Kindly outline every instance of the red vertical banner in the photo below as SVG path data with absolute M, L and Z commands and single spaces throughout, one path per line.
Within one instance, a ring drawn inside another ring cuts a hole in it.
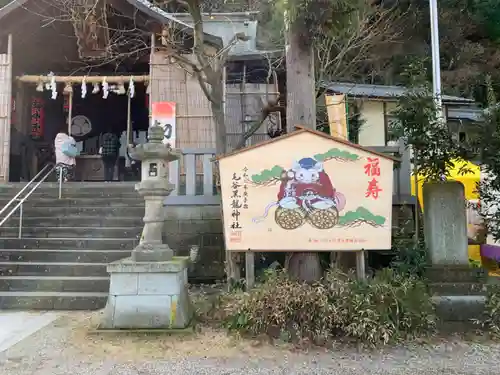
M 172 148 L 176 147 L 176 102 L 152 102 L 152 125 L 157 126 L 161 126 L 164 130 L 164 136 L 163 143 L 170 144 Z
M 31 103 L 31 136 L 34 140 L 43 137 L 44 131 L 44 101 L 42 98 L 34 97 Z

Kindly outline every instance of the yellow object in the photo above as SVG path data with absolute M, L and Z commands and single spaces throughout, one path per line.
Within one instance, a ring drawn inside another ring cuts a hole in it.
M 347 129 L 347 121 L 346 98 L 343 94 L 341 95 L 325 95 L 325 101 L 327 109 L 328 119 L 329 123 L 330 135 L 334 137 L 338 137 L 343 139 L 347 139 L 348 134 Z
M 480 181 L 481 175 L 480 167 L 472 163 L 462 160 L 455 160 L 453 169 L 449 171 L 449 179 L 463 183 L 466 201 L 475 201 L 479 200 L 479 195 L 477 191 L 477 185 Z M 469 253 L 469 260 L 477 262 L 481 262 L 481 258 L 479 249 L 480 245 L 469 245 L 468 249 Z M 425 180 L 423 176 L 419 176 L 418 181 L 418 199 L 421 209 L 424 210 L 423 197 L 423 184 Z M 413 197 L 415 194 L 415 176 L 412 174 L 411 181 L 411 190 Z M 464 174 L 460 174 L 460 170 L 467 170 L 471 172 Z
M 177 306 L 177 298 L 176 296 L 172 296 L 171 301 L 170 320 L 170 326 L 172 326 L 174 325 L 176 320 Z
M 460 182 L 464 185 L 465 195 L 466 200 L 475 200 L 480 198 L 476 190 L 478 182 L 479 183 L 481 174 L 480 171 L 480 167 L 472 163 L 465 161 L 458 160 L 454 162 L 454 168 L 450 171 L 450 175 L 449 179 Z M 423 210 L 423 188 L 424 177 L 419 175 L 418 182 L 418 198 L 420 206 Z M 411 189 L 412 195 L 415 195 L 415 178 L 412 174 L 411 181 Z M 459 173 L 463 167 L 472 172 L 462 175 Z

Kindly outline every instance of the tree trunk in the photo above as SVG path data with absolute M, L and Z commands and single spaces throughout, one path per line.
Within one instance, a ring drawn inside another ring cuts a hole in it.
M 224 155 L 227 151 L 227 140 L 225 122 L 224 97 L 222 84 L 213 82 L 211 86 L 211 108 L 214 121 L 215 133 L 216 155 Z M 230 291 L 234 283 L 240 279 L 240 268 L 238 262 L 238 254 L 226 250 L 225 255 L 225 270 L 229 289 Z M 219 169 L 215 171 L 215 181 L 217 189 L 220 195 L 221 190 Z M 221 217 L 223 217 L 222 206 L 221 207 Z
M 225 122 L 224 103 L 222 82 L 211 86 L 211 93 L 212 97 L 211 106 L 213 116 L 215 124 L 215 133 L 216 155 L 222 155 L 227 152 L 227 142 Z
M 286 119 L 287 123 L 287 132 L 292 132 L 295 125 L 300 125 L 315 129 L 316 127 L 316 103 L 315 86 L 314 63 L 314 51 L 311 43 L 304 44 L 296 25 L 291 24 L 288 31 L 286 51 L 287 97 Z M 318 253 L 288 253 L 285 267 L 292 278 L 302 281 L 310 282 L 319 280 L 322 276 L 322 271 Z
M 286 78 L 287 100 L 286 114 L 287 130 L 289 132 L 293 131 L 295 125 L 300 125 L 314 129 L 316 128 L 316 106 L 315 83 L 314 60 L 314 51 L 311 43 L 307 46 L 303 46 L 304 42 L 299 33 L 295 30 L 294 25 L 291 25 L 288 35 L 288 43 L 286 51 Z

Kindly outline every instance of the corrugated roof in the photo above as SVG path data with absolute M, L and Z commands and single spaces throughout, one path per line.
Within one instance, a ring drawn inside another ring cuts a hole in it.
M 182 21 L 176 17 L 169 13 L 156 6 L 147 0 L 126 0 L 127 2 L 151 17 L 154 18 L 163 23 L 173 22 L 180 26 L 181 26 L 181 31 L 187 32 L 189 34 L 193 34 L 194 30 L 193 26 L 187 23 Z M 223 47 L 223 40 L 218 36 L 216 36 L 204 30 L 204 40 L 209 43 L 218 46 Z
M 147 0 L 125 0 L 130 4 L 142 12 L 151 17 L 164 24 L 172 22 L 176 23 L 182 31 L 192 35 L 194 31 L 193 26 L 180 20 L 156 6 Z M 14 0 L 0 9 L 0 19 L 6 16 L 14 10 L 23 6 L 29 0 Z M 204 40 L 208 43 L 221 47 L 223 46 L 223 40 L 219 37 L 204 31 Z
M 408 89 L 402 86 L 376 85 L 339 82 L 331 82 L 323 85 L 327 90 L 341 94 L 345 94 L 349 96 L 358 97 L 387 98 L 396 98 L 405 94 Z M 442 101 L 450 103 L 474 103 L 474 99 L 447 95 L 442 95 Z

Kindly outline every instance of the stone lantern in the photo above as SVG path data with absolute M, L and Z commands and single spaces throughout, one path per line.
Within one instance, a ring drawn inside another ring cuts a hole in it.
M 110 274 L 110 288 L 108 300 L 100 326 L 104 329 L 143 329 L 184 328 L 189 324 L 192 315 L 187 290 L 187 272 L 189 257 L 174 257 L 173 250 L 162 239 L 165 216 L 164 200 L 174 189 L 174 185 L 169 182 L 168 171 L 168 163 L 179 159 L 180 152 L 163 143 L 163 128 L 154 126 L 149 129 L 148 142 L 129 149 L 130 156 L 142 162 L 141 182 L 136 185 L 136 190 L 145 200 L 144 228 L 138 245 L 132 252 L 131 257 L 108 264 L 107 270 Z

